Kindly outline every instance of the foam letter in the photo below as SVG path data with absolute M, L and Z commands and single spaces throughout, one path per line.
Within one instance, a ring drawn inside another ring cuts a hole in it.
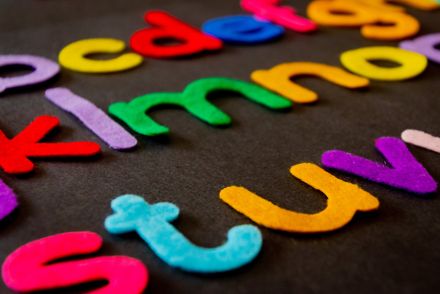
M 227 243 L 215 248 L 204 248 L 194 245 L 169 223 L 177 218 L 180 210 L 173 203 L 158 203 L 153 205 L 149 204 L 141 197 L 134 195 L 123 195 L 112 201 L 111 206 L 116 213 L 105 220 L 105 227 L 110 233 L 118 234 L 136 231 L 140 236 L 162 260 L 171 266 L 179 268 L 186 271 L 208 273 L 229 271 L 240 267 L 252 261 L 258 254 L 262 246 L 262 237 L 259 229 L 251 225 L 245 225 L 237 226 L 229 230 Z
M 393 47 L 383 46 L 377 47 L 368 47 L 347 51 L 341 54 L 340 61 L 346 68 L 355 73 L 371 79 L 386 81 L 398 81 L 412 78 L 422 73 L 427 66 L 428 62 L 426 56 L 413 52 Z M 391 68 L 387 67 L 383 67 L 372 64 L 369 60 L 389 60 L 400 64 L 400 66 Z
M 52 78 L 58 73 L 60 69 L 58 64 L 48 59 L 36 56 L 26 55 L 0 55 L 0 68 L 5 66 L 16 65 L 22 65 L 31 67 L 35 70 L 29 74 L 27 74 L 22 76 L 6 78 L 0 78 L 0 93 L 10 88 L 15 88 L 24 86 L 28 86 L 44 82 Z
M 142 294 L 148 282 L 148 271 L 141 261 L 130 257 L 122 256 L 112 256 L 88 258 L 52 263 L 48 263 L 61 258 L 93 253 L 99 250 L 102 246 L 102 237 L 92 232 L 68 232 L 47 237 L 33 241 L 17 249 L 7 257 L 2 267 L 3 280 L 10 289 L 21 292 L 27 292 L 72 286 L 88 282 L 107 280 L 108 284 L 88 293 L 92 294 L 105 294 L 118 293 Z
M 435 152 L 440 153 L 440 137 L 436 137 L 424 132 L 416 130 L 406 130 L 401 134 L 402 140 L 403 140 L 408 143 L 427 149 Z
M 407 38 L 412 36 L 416 34 L 420 29 L 420 25 L 417 19 L 409 15 L 402 13 L 385 13 L 379 15 L 377 22 L 381 23 L 394 24 L 391 26 L 387 26 L 372 24 L 367 24 L 362 27 L 361 32 L 363 36 L 369 39 L 382 40 L 386 41 L 389 40 L 399 40 Z
M 349 223 L 357 211 L 369 211 L 376 210 L 379 206 L 379 202 L 377 198 L 363 190 L 357 186 L 343 181 L 337 178 L 315 165 L 310 163 L 303 163 L 291 167 L 290 171 L 292 175 L 316 189 L 322 192 L 328 197 L 327 208 L 320 212 L 315 214 L 308 214 L 300 213 L 281 208 L 257 195 L 242 187 L 231 186 L 224 189 L 220 192 L 220 198 L 226 203 L 239 212 L 245 215 L 255 222 L 265 227 L 277 230 L 299 233 L 319 233 L 332 231 L 340 228 Z
M 322 164 L 326 167 L 363 177 L 372 181 L 420 194 L 434 193 L 437 189 L 437 183 L 423 166 L 410 152 L 403 141 L 397 138 L 389 137 L 383 137 L 376 140 L 375 144 L 377 149 L 389 163 L 391 167 L 343 151 L 335 150 L 325 152 L 322 156 Z
M 369 86 L 369 80 L 352 74 L 340 68 L 317 63 L 307 62 L 292 62 L 278 65 L 268 70 L 260 70 L 254 71 L 251 75 L 251 79 L 255 82 L 297 103 L 307 103 L 314 102 L 318 99 L 318 95 L 314 92 L 296 84 L 291 81 L 290 78 L 300 75 L 311 75 L 319 77 L 346 88 L 354 89 Z
M 227 43 L 246 44 L 256 44 L 270 41 L 279 37 L 284 33 L 284 29 L 277 25 L 255 19 L 254 17 L 246 15 L 238 15 L 234 16 L 229 16 L 213 19 L 206 22 L 203 26 L 203 32 L 218 38 Z
M 439 7 L 439 5 L 435 3 L 435 0 L 344 0 L 347 1 L 356 2 L 377 9 L 384 11 L 384 10 L 391 11 L 404 12 L 406 9 L 398 5 L 407 5 L 411 7 L 423 10 L 433 10 Z M 389 2 L 393 3 L 395 4 L 389 4 Z
M 440 44 L 440 33 L 434 33 L 436 34 L 431 34 L 419 37 L 413 40 L 409 41 L 404 41 L 400 43 L 400 47 L 403 49 L 416 52 L 424 55 L 431 60 L 437 63 L 440 63 L 440 50 L 436 49 L 436 45 Z
M 18 204 L 17 197 L 11 188 L 6 185 L 1 179 L 0 181 L 0 220 L 4 219 L 4 218 L 17 208 Z
M 436 0 L 394 0 L 392 1 L 400 4 L 404 4 L 417 9 L 424 10 L 434 10 L 438 8 L 440 6 L 434 1 Z M 382 0 L 380 1 L 386 2 L 386 0 Z
M 404 13 L 405 12 L 405 8 L 398 5 L 390 4 L 391 1 L 385 0 L 343 0 L 341 1 L 345 1 L 354 2 L 366 6 L 371 9 L 377 10 L 380 12 L 400 12 Z M 398 0 L 394 1 L 395 2 Z
M 137 140 L 123 128 L 109 117 L 105 112 L 89 101 L 81 97 L 76 95 L 66 88 L 54 88 L 46 91 L 45 95 L 49 100 L 62 109 L 73 114 L 76 117 L 88 128 L 93 131 L 96 135 L 108 144 L 112 148 L 118 150 L 123 150 L 132 148 L 137 145 Z
M 190 83 L 185 89 L 183 93 L 155 93 L 142 96 L 136 98 L 129 103 L 121 102 L 111 104 L 109 108 L 109 112 L 129 125 L 131 129 L 143 135 L 150 136 L 165 134 L 169 132 L 168 128 L 153 121 L 146 113 L 150 109 L 159 105 L 176 105 L 181 107 L 201 120 L 215 126 L 230 124 L 231 120 L 229 116 L 212 104 L 206 98 L 207 94 L 216 90 L 227 90 L 237 92 L 245 96 L 252 101 L 272 109 L 283 109 L 291 107 L 291 103 L 282 97 L 253 84 L 237 80 L 225 78 L 205 78 Z
M 319 24 L 326 26 L 349 27 L 356 27 L 377 22 L 377 17 L 373 9 L 366 9 L 362 4 L 351 1 L 343 1 L 339 0 L 333 1 L 328 1 L 320 0 L 318 1 L 312 1 L 309 5 L 307 9 L 308 16 L 313 20 Z
M 243 9 L 249 11 L 247 12 L 253 13 L 256 17 L 267 20 L 297 32 L 309 32 L 318 29 L 315 23 L 305 18 L 298 16 L 294 8 L 290 6 L 276 6 L 281 0 L 241 0 L 241 5 Z
M 360 1 L 339 0 L 333 1 L 327 1 L 322 0 L 312 2 L 308 8 L 308 16 L 321 25 L 343 27 L 362 27 L 361 32 L 363 36 L 370 39 L 385 40 L 400 40 L 415 35 L 420 29 L 420 25 L 417 19 L 407 14 L 391 9 L 386 6 L 378 4 L 372 5 L 365 4 Z M 379 25 L 383 23 L 389 24 L 387 26 Z
M 143 59 L 140 55 L 133 53 L 127 53 L 115 58 L 107 60 L 95 60 L 87 58 L 86 56 L 95 53 L 119 53 L 125 49 L 125 45 L 123 41 L 117 39 L 103 38 L 96 38 L 94 39 L 86 39 L 73 42 L 62 49 L 59 55 L 59 63 L 63 66 L 73 71 L 88 73 L 109 73 L 123 71 L 136 67 L 142 63 Z
M 377 8 L 382 8 L 386 7 L 395 11 L 399 11 L 404 12 L 405 8 L 396 5 L 407 5 L 414 8 L 422 10 L 432 10 L 436 9 L 440 6 L 434 2 L 436 0 L 345 0 L 348 1 L 352 1 L 361 2 L 366 5 L 373 6 Z M 388 2 L 395 3 L 395 5 L 388 4 Z
M 31 171 L 35 168 L 33 162 L 28 159 L 28 157 L 56 157 L 91 156 L 100 153 L 100 147 L 98 144 L 91 142 L 52 143 L 38 143 L 45 135 L 59 125 L 59 121 L 56 117 L 50 116 L 39 116 L 29 125 L 22 131 L 12 139 L 8 139 L 0 130 L 0 166 L 6 173 L 15 174 L 26 173 Z
M 152 28 L 142 29 L 134 33 L 130 41 L 131 48 L 138 53 L 146 57 L 159 58 L 170 58 L 191 55 L 207 50 L 219 50 L 223 46 L 220 40 L 204 34 L 197 29 L 192 27 L 164 12 L 156 11 L 152 11 L 145 14 L 145 21 L 153 26 Z M 180 43 L 175 45 L 160 45 L 155 42 L 163 39 L 172 39 Z

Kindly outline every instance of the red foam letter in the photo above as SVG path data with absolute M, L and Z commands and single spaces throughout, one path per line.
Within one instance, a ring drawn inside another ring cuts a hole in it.
M 90 156 L 95 155 L 100 152 L 100 147 L 97 143 L 89 142 L 51 143 L 38 143 L 42 138 L 59 124 L 58 118 L 51 116 L 39 116 L 29 125 L 22 131 L 12 139 L 8 139 L 0 129 L 0 167 L 6 172 L 12 174 L 16 174 L 29 172 L 33 170 L 34 164 L 27 157 L 34 157 L 85 156 Z
M 142 29 L 134 33 L 130 40 L 130 45 L 132 49 L 143 56 L 155 58 L 167 58 L 178 57 L 196 54 L 205 50 L 217 50 L 222 48 L 222 42 L 218 39 L 204 34 L 200 31 L 179 20 L 165 12 L 157 11 L 153 11 L 145 13 L 145 21 L 154 27 Z M 171 39 L 180 43 L 173 45 L 161 45 L 156 42 L 165 39 Z
M 26 292 L 51 289 L 72 286 L 87 282 L 105 280 L 109 283 L 95 291 L 88 292 L 95 294 L 125 293 L 127 294 L 142 293 L 148 282 L 148 272 L 143 263 L 136 259 L 124 256 L 115 256 L 97 257 L 71 261 L 59 262 L 48 265 L 48 263 L 58 259 L 76 255 L 89 254 L 97 251 L 102 245 L 102 237 L 92 232 L 69 232 L 51 236 L 30 242 L 17 249 L 7 257 L 2 267 L 2 275 L 5 284 L 14 291 Z

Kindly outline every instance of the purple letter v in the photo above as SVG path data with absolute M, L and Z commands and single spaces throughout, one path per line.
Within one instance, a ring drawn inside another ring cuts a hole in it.
M 415 158 L 408 149 L 403 141 L 397 138 L 391 137 L 381 137 L 374 142 L 377 149 L 389 163 L 391 167 L 342 151 L 336 150 L 327 151 L 322 155 L 321 162 L 326 167 L 335 169 L 366 178 L 373 181 L 420 194 L 434 193 L 437 189 L 437 183 L 428 172 Z

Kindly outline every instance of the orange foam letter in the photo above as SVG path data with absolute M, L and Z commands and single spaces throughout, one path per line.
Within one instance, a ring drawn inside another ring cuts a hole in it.
M 248 217 L 255 222 L 263 226 L 273 229 L 298 233 L 317 233 L 333 231 L 342 227 L 349 223 L 357 211 L 369 211 L 376 210 L 379 206 L 379 202 L 377 198 L 353 184 L 343 181 L 339 179 L 315 165 L 310 163 L 303 163 L 293 166 L 290 170 L 292 175 L 316 189 L 321 191 L 328 197 L 327 208 L 320 212 L 315 214 L 305 214 L 283 209 L 242 187 L 231 186 L 224 189 L 220 192 L 220 198 L 234 209 Z
M 306 103 L 315 102 L 318 98 L 317 93 L 294 83 L 289 79 L 292 77 L 302 75 L 310 75 L 319 77 L 343 87 L 353 89 L 365 87 L 369 85 L 369 80 L 350 73 L 340 68 L 323 64 L 308 62 L 293 62 L 278 65 L 268 70 L 259 70 L 252 72 L 251 79 L 262 86 L 279 94 L 297 103 Z

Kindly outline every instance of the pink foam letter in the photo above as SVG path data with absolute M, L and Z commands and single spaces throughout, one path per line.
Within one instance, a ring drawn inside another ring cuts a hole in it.
M 50 262 L 58 259 L 76 255 L 88 254 L 98 251 L 102 245 L 102 238 L 94 232 L 69 232 L 51 236 L 30 242 L 17 249 L 7 257 L 2 267 L 2 275 L 5 284 L 14 291 L 27 292 L 73 286 L 81 283 L 106 280 L 109 284 L 88 293 L 99 294 L 122 293 L 131 294 L 143 293 L 148 281 L 148 272 L 143 263 L 136 259 L 124 256 L 111 256 L 88 258 L 59 262 L 48 264 Z
M 294 8 L 289 6 L 276 6 L 281 0 L 241 0 L 241 4 L 242 8 L 258 17 L 262 19 L 267 20 L 282 26 L 289 29 L 299 32 L 308 32 L 316 30 L 317 28 L 316 24 L 312 21 L 308 19 L 298 16 Z

